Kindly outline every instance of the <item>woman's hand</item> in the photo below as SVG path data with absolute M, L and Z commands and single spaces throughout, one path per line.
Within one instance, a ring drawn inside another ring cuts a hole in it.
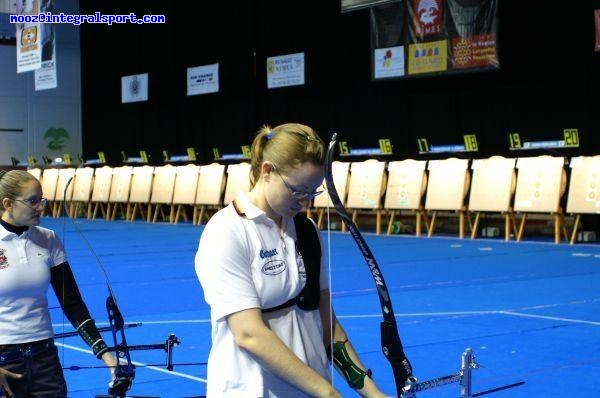
M 373 380 L 369 377 L 365 377 L 365 383 L 363 388 L 357 391 L 362 397 L 373 398 L 385 398 L 390 396 L 381 392 L 376 385 Z
M 0 391 L 3 393 L 0 396 L 0 398 L 8 397 L 9 398 L 13 397 L 12 392 L 8 384 L 7 378 L 13 378 L 18 379 L 22 377 L 22 374 L 19 374 L 11 372 L 0 367 Z
M 116 367 L 118 364 L 116 358 L 108 351 L 103 354 L 101 358 L 107 367 L 109 368 L 111 376 L 111 383 L 115 378 L 115 373 Z
M 130 389 L 133 379 L 129 377 L 121 377 L 117 379 L 115 372 L 117 367 L 118 363 L 117 359 L 109 352 L 105 352 L 101 358 L 106 365 L 110 370 L 111 375 L 111 379 L 108 385 L 109 387 L 108 391 L 110 395 L 120 396 Z

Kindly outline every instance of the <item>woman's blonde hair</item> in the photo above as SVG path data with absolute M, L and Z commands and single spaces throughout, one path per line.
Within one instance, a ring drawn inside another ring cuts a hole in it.
M 39 181 L 32 174 L 24 170 L 12 170 L 8 171 L 0 170 L 0 201 L 4 198 L 15 199 L 20 196 L 25 185 L 30 181 Z M 4 211 L 4 207 L 0 205 L 0 214 Z
M 259 130 L 252 144 L 251 151 L 251 168 L 250 183 L 252 188 L 259 179 L 261 172 L 261 166 L 264 161 L 270 161 L 284 174 L 294 168 L 304 163 L 308 162 L 319 165 L 324 163 L 325 149 L 325 144 L 312 128 L 303 124 L 293 123 L 287 123 L 272 128 L 267 125 L 262 126 Z

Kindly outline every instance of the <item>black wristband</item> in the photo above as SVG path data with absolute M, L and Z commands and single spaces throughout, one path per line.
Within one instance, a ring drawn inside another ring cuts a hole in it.
M 99 358 L 108 350 L 108 346 L 102 338 L 95 325 L 94 320 L 89 318 L 78 326 L 77 331 L 78 333 L 86 343 L 92 350 L 95 356 Z
M 108 347 L 104 340 L 102 339 L 98 341 L 92 346 L 92 350 L 95 356 L 99 359 L 101 358 L 104 353 L 108 351 Z

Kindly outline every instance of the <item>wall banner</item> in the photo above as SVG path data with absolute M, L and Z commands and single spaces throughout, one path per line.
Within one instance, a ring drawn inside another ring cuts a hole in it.
M 390 74 L 382 73 L 381 56 L 373 56 L 372 79 L 403 78 L 414 76 L 454 74 L 500 69 L 497 34 L 498 26 L 498 0 L 479 0 L 475 1 L 453 0 L 403 0 L 370 8 L 372 54 L 377 54 L 378 49 L 385 51 L 390 48 L 404 48 L 405 72 L 401 74 Z M 401 58 L 395 51 L 392 60 Z
M 374 66 L 374 78 L 376 79 L 380 78 L 397 77 L 405 76 L 405 68 L 404 45 L 395 47 L 375 49 L 374 55 L 375 59 Z
M 266 66 L 267 68 L 267 80 L 268 88 L 274 88 L 299 85 L 304 85 L 305 81 L 304 53 L 297 53 L 287 55 L 271 57 L 267 58 Z
M 41 52 L 42 56 L 41 68 L 35 70 L 35 91 L 57 88 L 57 82 L 56 57 L 55 24 L 42 24 L 41 28 L 42 36 Z M 53 12 L 54 0 L 45 0 L 42 5 L 41 12 Z
M 148 73 L 135 75 L 125 76 L 121 77 L 122 88 L 121 92 L 122 96 L 121 102 L 125 103 L 147 101 L 148 99 Z
M 41 42 L 42 36 L 41 27 L 41 23 L 22 23 L 16 25 L 16 53 L 17 73 L 23 73 L 41 68 L 42 56 Z M 16 1 L 16 15 L 38 15 L 40 12 L 40 0 L 24 1 Z
M 219 63 L 214 64 L 187 68 L 187 96 L 195 95 L 219 92 Z

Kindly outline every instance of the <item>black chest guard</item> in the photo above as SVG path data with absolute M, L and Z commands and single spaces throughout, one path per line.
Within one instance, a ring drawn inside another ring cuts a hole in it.
M 306 275 L 306 284 L 298 296 L 278 306 L 266 309 L 261 309 L 263 313 L 276 311 L 296 304 L 301 310 L 315 310 L 319 308 L 320 294 L 320 267 L 322 252 L 318 233 L 313 223 L 303 214 L 298 214 L 294 218 L 297 240 L 297 249 L 302 256 L 305 267 Z

